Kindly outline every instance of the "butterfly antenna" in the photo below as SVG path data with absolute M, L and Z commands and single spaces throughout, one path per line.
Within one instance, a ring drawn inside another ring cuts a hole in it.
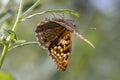
M 87 28 L 91 30 L 96 30 L 95 26 L 94 28 Z

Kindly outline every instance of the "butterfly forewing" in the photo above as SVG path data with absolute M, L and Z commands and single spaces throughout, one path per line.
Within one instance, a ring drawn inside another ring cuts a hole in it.
M 48 50 L 49 48 L 49 53 L 52 57 L 53 59 L 56 63 L 57 68 L 61 71 L 65 71 L 67 67 L 69 58 L 71 53 L 71 42 L 72 44 L 71 38 L 71 34 L 68 30 L 64 30 L 64 31 L 61 35 L 61 36 L 56 39 L 49 47 Z
M 42 22 L 38 24 L 36 30 L 35 29 L 36 34 L 35 34 L 38 42 L 39 42 L 42 47 L 47 48 L 48 48 L 51 43 L 54 42 L 55 39 L 63 32 L 65 28 L 61 27 L 60 25 L 53 22 Z

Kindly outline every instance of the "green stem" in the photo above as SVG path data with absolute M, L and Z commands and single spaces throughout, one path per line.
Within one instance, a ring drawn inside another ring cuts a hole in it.
M 38 44 L 38 42 L 27 42 L 22 44 L 21 44 L 13 46 L 14 47 L 9 48 L 8 52 L 9 51 L 13 50 L 12 49 L 24 46 L 34 44 Z
M 4 48 L 0 58 L 0 68 L 1 68 L 5 57 L 8 51 L 8 46 L 10 45 L 4 45 Z
M 18 23 L 19 23 L 20 17 L 21 12 L 22 12 L 23 0 L 21 0 L 19 8 L 17 17 L 14 25 L 12 29 L 14 32 L 15 30 L 15 29 Z
M 11 38 L 12 40 L 12 35 L 8 36 L 8 37 L 6 41 L 6 45 L 5 43 L 4 48 L 0 58 L 0 68 L 1 68 L 5 57 L 9 50 L 8 50 L 10 46 Z M 20 3 L 19 9 L 18 12 L 17 17 L 13 26 L 12 31 L 16 31 L 15 30 L 22 17 L 21 12 L 22 14 L 23 1 L 24 0 L 21 0 Z M 34 9 L 36 5 L 37 6 L 40 1 L 41 0 L 38 0 L 35 4 L 24 13 L 23 16 L 25 16 L 30 13 L 33 9 L 33 7 Z
M 38 1 L 34 4 L 33 5 L 33 6 L 28 9 L 22 16 L 23 17 L 24 17 L 30 13 L 39 3 L 41 0 L 36 0 Z
M 0 58 L 0 68 L 1 68 L 5 57 L 8 52 L 8 50 L 12 37 L 12 35 L 11 35 L 7 38 L 6 45 L 5 43 L 4 48 Z M 20 19 L 20 15 L 22 10 L 23 0 L 21 0 L 20 3 L 20 4 L 17 17 L 13 27 L 12 30 L 15 31 L 16 26 L 17 26 Z
M 70 14 L 78 18 L 80 18 L 80 14 L 74 11 L 67 9 L 55 9 L 53 10 L 44 11 L 42 12 L 33 14 L 29 16 L 22 18 L 21 22 L 22 21 L 24 21 L 38 15 L 46 14 L 53 13 L 59 13 Z

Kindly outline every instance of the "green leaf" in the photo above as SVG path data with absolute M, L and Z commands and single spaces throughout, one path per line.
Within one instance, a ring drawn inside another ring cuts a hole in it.
M 16 33 L 13 31 L 9 29 L 5 29 L 3 30 L 12 36 L 12 39 L 16 39 Z
M 6 72 L 0 72 L 0 80 L 15 80 L 12 75 Z
M 58 13 L 69 14 L 74 16 L 78 18 L 80 18 L 80 14 L 74 11 L 67 9 L 54 9 L 56 10 L 51 10 L 45 11 L 38 13 L 33 14 L 27 17 L 22 19 L 21 21 L 26 21 L 24 20 L 29 19 L 35 16 L 40 15 L 53 13 Z
M 21 44 L 26 42 L 26 40 L 19 40 L 15 41 L 15 44 Z

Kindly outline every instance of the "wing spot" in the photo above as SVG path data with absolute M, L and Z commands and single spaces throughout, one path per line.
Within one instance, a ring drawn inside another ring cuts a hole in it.
M 63 52 L 63 49 L 61 47 L 60 52 Z
M 53 49 L 51 49 L 52 54 L 53 53 Z
M 60 55 L 59 57 L 60 61 L 62 57 Z
M 66 57 L 66 54 L 64 54 L 63 57 Z
M 63 54 L 65 53 L 61 53 L 61 56 L 65 55 Z
M 60 56 L 59 52 L 57 55 L 58 56 Z
M 71 53 L 67 53 L 68 57 L 70 54 Z
M 41 33 L 40 32 L 37 34 L 41 36 Z
M 61 49 L 61 46 L 58 46 L 58 49 Z
M 55 54 L 58 52 L 54 51 L 54 55 Z
M 57 46 L 55 46 L 54 49 L 57 49 Z

